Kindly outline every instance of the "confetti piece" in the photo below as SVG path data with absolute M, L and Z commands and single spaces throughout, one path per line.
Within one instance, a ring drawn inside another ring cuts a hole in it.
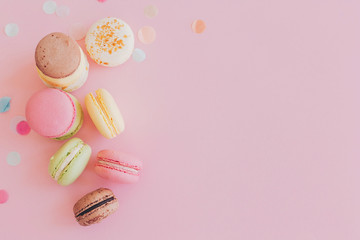
M 27 122 L 25 121 L 20 121 L 17 125 L 16 129 L 17 133 L 21 135 L 25 135 L 29 134 L 31 129 Z
M 55 13 L 57 6 L 56 2 L 52 1 L 46 1 L 43 5 L 43 11 L 47 14 L 51 14 Z
M 87 32 L 87 28 L 81 23 L 77 22 L 79 23 L 73 23 L 70 27 L 69 31 L 69 35 L 76 40 L 80 40 L 84 38 L 85 37 Z
M 200 19 L 196 20 L 192 23 L 192 26 L 191 26 L 194 33 L 198 33 L 199 34 L 203 32 L 204 32 L 204 31 L 206 27 L 205 22 L 202 20 L 198 20 Z
M 0 99 L 0 113 L 5 112 L 7 112 L 10 108 L 10 104 L 11 98 L 9 97 L 3 97 L 1 98 Z
M 7 159 L 6 159 L 8 164 L 12 166 L 16 166 L 20 163 L 21 159 L 20 154 L 17 152 L 11 152 L 7 155 Z
M 145 7 L 144 11 L 144 15 L 150 18 L 152 18 L 156 16 L 157 16 L 158 12 L 158 8 L 157 7 L 153 5 L 148 5 L 150 6 Z
M 17 117 L 12 118 L 10 122 L 10 126 L 11 130 L 15 133 L 17 133 L 17 127 L 20 122 L 25 121 L 26 121 L 25 117 L 21 116 L 15 116 Z
M 135 48 L 132 55 L 134 61 L 139 62 L 141 62 L 145 60 L 146 59 L 146 55 L 144 51 L 140 49 L 136 48 Z
M 138 37 L 141 42 L 145 44 L 149 44 L 155 41 L 156 37 L 156 33 L 153 27 L 147 26 L 145 26 L 141 28 L 138 33 Z
M 6 203 L 8 200 L 9 196 L 6 190 L 0 189 L 0 204 Z
M 6 25 L 5 28 L 5 34 L 10 37 L 12 37 L 16 36 L 19 32 L 19 28 L 17 24 L 14 23 L 10 23 Z
M 56 15 L 60 17 L 64 17 L 69 15 L 70 11 L 69 7 L 65 6 L 60 6 L 56 8 Z
M 96 0 L 99 2 L 103 3 L 107 0 Z

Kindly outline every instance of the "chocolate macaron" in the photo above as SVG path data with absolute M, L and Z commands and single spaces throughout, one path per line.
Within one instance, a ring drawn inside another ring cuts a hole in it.
M 57 88 L 69 92 L 73 91 L 81 87 L 86 81 L 89 69 L 89 64 L 85 55 L 80 47 L 74 39 L 63 33 L 55 32 L 47 35 L 41 39 L 36 48 L 35 53 L 35 60 L 38 73 L 43 82 L 49 87 Z
M 83 226 L 87 226 L 93 224 L 98 223 L 107 217 L 118 209 L 119 205 L 117 199 L 111 190 L 106 188 L 101 188 L 89 193 L 84 196 L 74 205 L 73 210 L 75 217 L 78 223 Z

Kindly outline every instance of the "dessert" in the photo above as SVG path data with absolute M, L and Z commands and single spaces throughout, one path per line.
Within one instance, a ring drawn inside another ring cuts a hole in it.
M 76 134 L 82 126 L 83 118 L 83 112 L 80 104 L 76 98 L 69 93 L 64 91 L 52 88 L 48 88 L 43 90 L 39 91 L 32 95 L 32 96 L 27 103 L 25 113 L 28 123 L 33 130 L 39 134 L 46 137 L 61 140 L 67 139 Z
M 83 226 L 87 226 L 93 224 L 98 223 L 108 216 L 113 213 L 118 209 L 119 205 L 117 199 L 111 190 L 106 188 L 100 188 L 96 190 L 87 194 L 79 200 L 76 203 L 73 208 L 74 215 L 78 223 Z
M 128 24 L 122 20 L 113 17 L 109 17 L 100 20 L 91 26 L 86 36 L 85 41 L 87 51 L 90 57 L 97 63 L 104 66 L 112 67 L 120 65 L 127 61 L 130 57 L 133 51 L 134 47 L 134 36 L 133 32 Z
M 75 181 L 81 174 L 85 168 L 88 163 L 89 159 L 91 155 L 91 147 L 78 138 L 73 138 L 64 144 L 60 148 L 50 159 L 48 170 L 51 177 L 61 185 L 65 186 L 69 185 Z
M 139 172 L 142 168 L 142 162 L 138 159 L 130 154 L 109 150 L 101 150 L 97 155 L 97 161 L 94 168 L 96 173 L 103 178 L 107 179 L 121 183 L 134 183 L 138 181 L 139 177 Z
M 104 89 L 97 89 L 94 96 L 92 93 L 87 94 L 85 98 L 85 104 L 88 112 L 94 124 L 101 134 L 105 137 L 109 139 L 116 137 L 119 134 L 124 131 L 124 127 L 125 129 L 123 118 L 114 99 L 108 91 Z
M 89 64 L 86 56 L 76 41 L 64 33 L 55 32 L 47 35 L 42 39 L 41 39 L 36 48 L 35 53 L 35 59 L 37 71 L 40 77 L 46 86 L 60 89 L 69 92 L 73 91 L 81 87 L 85 83 L 88 76 Z

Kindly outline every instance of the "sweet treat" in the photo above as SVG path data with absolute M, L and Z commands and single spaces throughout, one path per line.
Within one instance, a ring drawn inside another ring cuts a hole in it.
M 121 183 L 134 183 L 138 181 L 139 177 L 139 172 L 142 168 L 142 162 L 138 159 L 132 155 L 120 152 L 109 150 L 101 150 L 97 155 L 97 162 L 95 165 L 95 172 L 100 176 L 107 179 Z
M 83 226 L 87 226 L 93 224 L 98 223 L 108 216 L 113 213 L 117 210 L 119 206 L 118 201 L 111 190 L 106 188 L 100 188 L 96 190 L 87 194 L 83 197 L 74 205 L 73 210 L 75 217 L 78 223 Z
M 47 88 L 36 93 L 30 98 L 26 106 L 26 118 L 30 126 L 34 131 L 43 136 L 59 140 L 63 140 L 71 137 L 76 133 L 77 133 L 82 125 L 83 119 L 83 112 L 81 106 L 75 97 L 69 93 L 53 88 Z
M 51 177 L 61 185 L 66 186 L 74 182 L 81 174 L 85 168 L 88 162 L 91 155 L 91 147 L 78 138 L 73 138 L 64 144 L 63 144 L 59 150 L 51 157 L 48 170 Z
M 56 88 L 70 92 L 80 88 L 85 82 L 88 76 L 89 64 L 85 55 L 80 47 L 74 39 L 63 33 L 55 32 L 47 35 L 42 39 L 41 39 L 36 48 L 35 57 L 37 71 L 40 77 L 46 86 Z
M 115 137 L 119 134 L 124 131 L 124 122 L 121 114 L 115 101 L 111 95 L 107 90 L 103 89 L 97 89 L 95 96 L 91 93 L 87 94 L 85 98 L 85 102 L 87 110 L 92 120 L 96 127 L 103 136 L 110 139 Z
M 87 51 L 92 59 L 97 63 L 101 65 L 110 67 L 117 66 L 127 61 L 130 57 L 133 51 L 134 47 L 134 35 L 131 29 L 127 23 L 119 19 L 110 17 L 99 20 L 91 26 L 86 36 L 85 41 Z

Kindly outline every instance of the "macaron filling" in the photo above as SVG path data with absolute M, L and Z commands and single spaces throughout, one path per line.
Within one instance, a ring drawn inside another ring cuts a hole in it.
M 129 167 L 127 167 L 123 165 L 111 163 L 109 162 L 99 161 L 98 164 L 103 166 L 111 168 L 122 172 L 134 175 L 139 175 L 139 171 L 136 169 Z
M 111 197 L 104 200 L 88 208 L 76 215 L 76 218 L 80 216 L 82 216 L 96 209 L 97 208 L 98 208 L 116 199 L 114 198 L 116 197 L 112 196 Z
M 115 170 L 129 174 L 138 176 L 139 174 L 140 167 L 135 165 L 131 165 L 127 163 L 121 162 L 103 158 L 99 158 L 98 156 L 98 160 L 97 165 L 100 166 L 107 168 L 113 169 Z
M 112 137 L 113 137 L 120 133 L 120 130 L 116 128 L 115 124 L 112 117 L 110 115 L 109 111 L 108 111 L 104 102 L 99 94 L 94 97 L 95 96 L 91 93 L 90 92 L 90 96 L 92 100 L 100 111 L 100 113 L 103 119 L 111 132 Z M 96 91 L 96 95 L 98 92 L 99 91 Z
M 84 145 L 83 143 L 79 143 L 61 163 L 54 175 L 54 179 L 57 181 L 58 181 L 61 175 L 61 174 L 65 169 L 71 162 L 74 158 L 80 151 L 81 149 Z

